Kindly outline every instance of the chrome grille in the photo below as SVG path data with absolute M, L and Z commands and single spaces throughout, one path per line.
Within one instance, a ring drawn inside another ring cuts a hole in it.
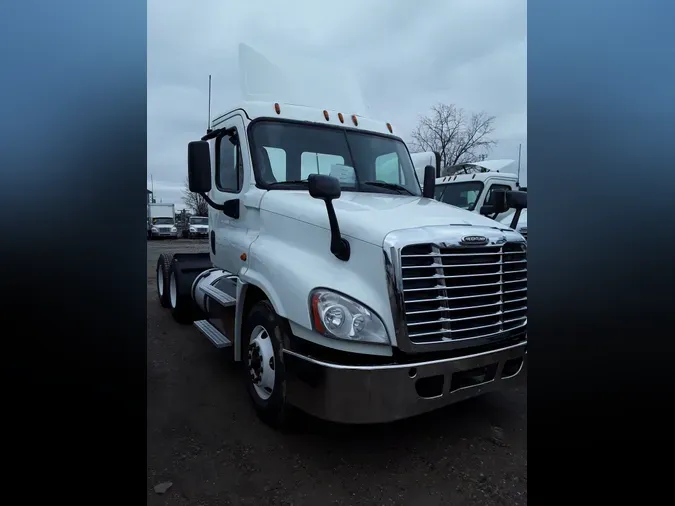
M 480 338 L 496 334 L 523 326 L 527 318 L 527 270 L 526 247 L 524 243 L 506 243 L 501 245 L 441 248 L 433 244 L 419 244 L 404 247 L 401 251 L 401 264 L 404 308 L 407 332 L 411 343 L 420 344 Z

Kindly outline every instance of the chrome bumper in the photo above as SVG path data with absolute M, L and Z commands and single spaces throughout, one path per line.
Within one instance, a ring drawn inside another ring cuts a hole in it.
M 287 377 L 286 394 L 287 401 L 301 410 L 322 419 L 350 424 L 388 422 L 425 413 L 459 401 L 501 388 L 521 374 L 526 365 L 526 342 L 483 353 L 447 359 L 401 365 L 359 366 L 347 366 L 315 360 L 284 349 L 284 359 Z

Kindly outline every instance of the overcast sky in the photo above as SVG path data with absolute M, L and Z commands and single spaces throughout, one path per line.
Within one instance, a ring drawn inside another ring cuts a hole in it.
M 152 174 L 157 201 L 172 202 L 182 209 L 181 191 L 187 172 L 186 161 L 187 143 L 205 134 L 208 108 L 208 74 L 213 76 L 212 113 L 224 112 L 236 104 L 240 96 L 237 68 L 238 43 L 245 43 L 264 54 L 286 53 L 350 67 L 357 73 L 365 98 L 374 118 L 390 122 L 406 141 L 419 118 L 436 102 L 452 103 L 471 112 L 485 111 L 496 117 L 494 138 L 499 142 L 488 157 L 517 159 L 519 143 L 523 143 L 520 178 L 527 183 L 526 90 L 526 0 L 426 0 L 415 2 L 387 0 L 342 0 L 338 2 L 305 0 L 226 2 L 219 0 L 148 0 L 148 189 Z

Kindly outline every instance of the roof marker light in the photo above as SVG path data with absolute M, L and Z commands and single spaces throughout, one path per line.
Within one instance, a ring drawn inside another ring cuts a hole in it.
M 352 115 L 351 117 L 354 125 L 357 126 L 358 126 L 358 120 L 356 115 Z
M 344 123 L 344 118 L 342 114 L 343 113 L 338 113 L 338 118 L 340 122 L 340 123 Z
M 388 123 L 386 125 L 389 131 L 389 132 L 393 134 L 393 130 L 391 125 L 392 124 Z
M 323 113 L 324 117 L 328 122 L 329 118 L 329 114 L 327 110 L 324 110 Z
M 277 114 L 280 114 L 280 107 L 279 103 L 275 103 L 274 106 L 275 110 Z

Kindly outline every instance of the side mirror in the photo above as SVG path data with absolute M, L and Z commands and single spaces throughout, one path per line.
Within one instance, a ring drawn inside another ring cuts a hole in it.
M 341 189 L 339 180 L 336 178 L 328 175 L 316 174 L 310 174 L 308 177 L 308 185 L 310 196 L 319 199 L 328 201 L 340 198 L 341 194 Z
M 481 207 L 481 214 L 483 214 L 483 209 L 487 207 L 490 208 L 490 213 L 500 214 L 507 211 L 510 208 L 507 203 L 507 194 L 511 192 L 504 190 L 494 190 L 491 195 L 489 203 Z
M 210 151 L 208 141 L 193 141 L 188 144 L 188 184 L 190 192 L 201 193 L 208 193 L 211 189 L 211 168 Z
M 507 191 L 505 199 L 507 205 L 510 210 L 512 208 L 518 210 L 527 209 L 527 193 L 523 191 Z
M 423 190 L 422 195 L 424 197 L 433 199 L 435 194 L 436 168 L 430 165 L 425 167 L 424 174 Z

